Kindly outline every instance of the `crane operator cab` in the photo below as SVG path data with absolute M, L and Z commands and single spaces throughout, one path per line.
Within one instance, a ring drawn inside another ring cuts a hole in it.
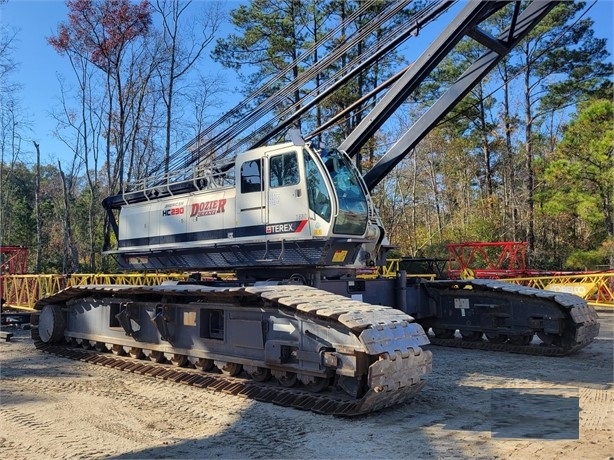
M 185 193 L 157 194 L 155 199 L 134 199 L 121 205 L 120 210 L 117 250 L 108 252 L 117 255 L 121 266 L 129 269 L 198 268 L 275 265 L 292 266 L 306 266 L 353 265 L 360 254 L 366 254 L 362 245 L 379 243 L 383 236 L 380 227 L 370 222 L 371 209 L 370 200 L 360 174 L 348 156 L 337 150 L 316 150 L 306 143 L 290 143 L 261 147 L 236 155 L 232 168 L 217 168 L 225 174 L 214 181 L 197 178 L 189 181 L 190 186 Z M 193 189 L 193 184 L 198 184 L 199 188 Z

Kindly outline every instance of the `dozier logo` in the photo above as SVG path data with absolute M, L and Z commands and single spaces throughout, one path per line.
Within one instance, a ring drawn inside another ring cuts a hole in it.
M 225 212 L 225 205 L 227 201 L 226 199 L 221 199 L 217 200 L 213 200 L 199 203 L 193 203 L 192 205 L 190 217 L 197 217 L 215 214 Z
M 185 211 L 183 207 L 175 207 L 177 208 L 172 208 L 163 210 L 162 213 L 163 216 L 168 216 L 183 215 Z

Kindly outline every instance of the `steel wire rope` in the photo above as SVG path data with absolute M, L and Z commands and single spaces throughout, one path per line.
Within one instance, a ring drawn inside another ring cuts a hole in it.
M 395 15 L 400 9 L 397 4 L 397 8 L 385 11 L 378 16 L 379 20 L 371 20 L 369 29 L 365 27 L 361 28 L 362 33 L 360 34 L 350 43 L 344 48 L 346 49 L 350 46 L 363 38 L 372 30 Z M 437 7 L 440 2 L 433 2 L 423 9 L 413 17 L 419 17 L 424 14 L 424 12 Z M 302 79 L 304 81 L 311 81 L 307 78 L 320 70 L 316 67 L 312 72 L 305 74 Z M 236 144 L 227 148 L 226 153 L 230 152 L 236 148 L 237 142 Z M 239 125 L 235 126 L 235 131 L 244 129 L 244 125 Z M 280 97 L 286 98 L 286 91 L 281 91 Z M 193 157 L 193 162 L 199 159 L 203 157 Z M 334 62 L 336 55 L 328 59 Z M 431 21 L 424 21 L 422 24 L 423 25 Z M 337 54 L 341 53 L 344 49 L 340 49 Z M 250 140 L 255 136 L 252 134 L 249 138 Z M 419 25 L 419 19 L 414 21 Z M 449 1 L 450 5 L 455 2 Z M 406 3 L 402 6 L 406 6 L 409 3 Z M 238 141 L 238 143 L 243 143 L 245 142 Z M 323 67 L 321 63 L 319 67 Z M 329 62 L 325 61 L 326 65 Z M 279 101 L 279 98 L 275 99 Z M 266 125 L 270 127 L 270 124 Z M 217 157 L 221 159 L 221 156 Z
M 395 48 L 413 34 L 415 28 L 419 28 L 432 21 L 448 9 L 453 2 L 445 2 L 449 4 L 437 10 L 430 16 L 425 15 L 431 12 L 422 10 L 392 30 L 387 35 L 357 56 L 348 64 L 336 73 L 325 82 L 305 95 L 302 99 L 287 108 L 277 118 L 281 118 L 296 110 L 290 118 L 283 122 L 266 136 L 262 136 L 261 140 L 250 147 L 256 147 L 261 145 L 311 108 L 318 102 L 326 98 L 341 85 L 369 66 L 382 55 Z M 315 98 L 307 105 L 302 105 L 305 99 L 317 91 Z M 384 89 L 392 82 L 388 80 L 387 85 L 378 87 L 375 95 Z M 426 18 L 426 22 L 419 23 L 420 18 Z M 414 28 L 408 28 L 408 24 L 414 24 Z M 379 47 L 382 42 L 387 44 L 383 47 Z M 362 61 L 364 56 L 369 56 L 366 60 Z M 352 67 L 359 63 L 358 67 Z
M 340 23 L 311 47 L 302 54 L 273 77 L 264 85 L 253 92 L 245 99 L 196 136 L 193 140 L 189 142 L 172 155 L 173 160 L 177 159 L 178 155 L 183 153 L 199 141 L 202 137 L 211 133 L 220 126 L 234 117 L 239 117 L 242 109 L 248 107 L 248 103 L 255 99 L 285 75 L 292 70 L 293 67 L 311 54 L 316 49 L 324 43 L 332 38 L 342 27 L 346 26 L 357 17 L 365 12 L 376 0 L 371 0 L 363 2 L 362 6 Z M 160 170 L 164 163 L 164 161 L 152 170 L 156 172 Z
M 386 36 L 354 58 L 350 63 L 338 70 L 335 74 L 322 84 L 310 91 L 298 101 L 285 109 L 276 119 L 270 120 L 260 128 L 269 134 L 261 135 L 260 131 L 252 133 L 237 141 L 231 146 L 221 156 L 227 155 L 241 145 L 251 143 L 250 148 L 260 146 L 290 124 L 302 114 L 313 107 L 316 103 L 325 98 L 334 90 L 375 61 L 383 54 L 398 46 L 418 29 L 431 22 L 448 9 L 455 1 L 440 2 L 432 3 L 390 31 Z M 304 100 L 317 91 L 315 98 L 308 105 L 303 105 Z M 282 119 L 297 109 L 291 117 L 273 128 L 278 119 Z M 374 95 L 393 82 L 388 80 L 386 85 L 380 85 Z M 349 71 L 347 69 L 362 61 L 361 64 Z M 367 60 L 361 61 L 365 56 L 370 56 Z M 382 42 L 388 45 L 380 47 Z M 253 139 L 259 139 L 255 143 Z M 337 79 L 340 75 L 343 78 Z M 320 90 L 324 87 L 324 91 Z
M 593 2 L 582 14 L 576 21 L 563 31 L 559 35 L 552 43 L 558 42 L 590 9 L 595 4 L 597 0 L 593 0 Z M 391 83 L 398 78 L 398 76 L 408 69 L 411 65 L 411 64 L 385 82 L 380 86 L 383 90 Z M 435 126 L 439 126 L 443 124 L 447 121 L 453 121 L 458 119 L 463 114 L 455 114 L 455 115 L 444 119 Z M 317 135 L 321 131 L 321 127 L 318 127 L 304 138 L 309 139 Z M 525 65 L 509 78 L 508 81 L 515 79 L 521 72 L 528 67 Z M 504 83 L 497 87 L 485 96 L 486 99 L 491 96 L 503 87 Z M 383 144 L 384 147 L 393 145 L 397 141 L 393 141 Z M 545 50 L 536 57 L 538 58 L 545 54 L 548 50 Z M 367 109 L 361 109 L 362 113 Z M 372 94 L 370 93 L 364 97 L 366 97 Z M 340 123 L 335 123 L 335 125 L 339 124 Z M 473 106 L 477 108 L 474 104 Z
M 303 138 L 309 140 L 318 135 L 326 129 L 332 126 L 337 126 L 342 122 L 341 118 L 345 119 L 345 115 L 353 111 L 357 107 L 361 106 L 363 102 L 375 96 L 395 82 L 407 71 L 412 64 L 411 63 L 374 89 L 331 118 L 321 125 L 317 127 Z M 369 107 L 363 106 L 353 113 L 364 113 Z
M 322 43 L 330 38 L 340 28 L 345 24 L 340 23 L 337 27 L 315 44 L 292 63 L 283 69 L 263 86 L 253 92 L 244 100 L 199 134 L 190 142 L 173 154 L 173 159 L 177 158 L 178 155 L 183 153 L 195 144 L 199 142 L 200 138 L 211 132 L 231 118 L 240 116 L 239 111 L 250 102 L 290 71 L 295 64 L 314 51 L 314 49 Z M 356 15 L 360 14 L 373 3 L 374 0 L 370 2 L 365 2 L 362 7 L 349 17 L 348 21 L 353 20 Z M 161 163 L 155 168 L 158 169 L 165 163 Z
M 382 24 L 388 20 L 409 4 L 412 0 L 402 2 L 394 2 L 390 4 L 394 7 L 390 10 L 385 10 L 372 20 L 366 26 L 360 27 L 358 35 L 354 34 L 352 39 L 345 41 L 343 45 L 337 48 L 332 52 L 327 54 L 326 58 L 309 67 L 307 71 L 301 73 L 297 78 L 268 98 L 256 108 L 250 112 L 249 116 L 244 118 L 229 128 L 214 140 L 218 144 L 236 138 L 238 133 L 243 131 L 272 110 L 291 92 L 297 90 L 302 85 L 311 81 L 313 77 L 333 63 L 353 46 Z M 225 153 L 217 157 L 222 158 L 236 147 L 231 148 L 227 148 Z M 308 57 L 314 49 L 305 53 L 300 57 Z M 331 39 L 331 33 L 326 36 Z M 349 23 L 347 19 L 344 23 Z M 292 68 L 292 63 L 288 68 Z M 300 61 L 300 58 L 294 61 Z
M 269 104 L 261 104 L 261 108 L 260 112 L 269 108 L 274 108 L 274 104 L 281 98 L 286 96 L 287 88 L 296 88 L 300 83 L 310 81 L 311 76 L 320 72 L 322 68 L 329 65 L 334 62 L 343 53 L 349 49 L 355 44 L 366 37 L 370 32 L 388 20 L 400 11 L 401 8 L 397 7 L 389 10 L 385 10 L 368 23 L 369 27 L 362 27 L 359 33 L 354 35 L 353 40 L 349 40 L 345 46 L 339 48 L 333 53 L 329 53 L 326 59 L 320 62 L 318 66 L 312 66 L 312 70 L 303 74 L 300 78 L 292 82 L 285 88 L 278 92 L 277 97 L 267 99 Z M 185 159 L 182 154 L 200 140 L 202 136 L 221 124 L 220 120 L 199 134 L 196 138 L 181 149 L 172 156 L 173 162 L 173 169 L 178 169 L 175 165 L 177 161 L 182 162 L 184 167 L 197 161 L 210 156 L 211 154 L 204 157 L 195 155 L 193 151 L 190 159 Z M 412 22 L 418 27 L 424 26 L 433 20 L 450 6 L 455 1 L 448 1 L 449 5 L 443 9 L 435 16 L 421 23 L 420 20 L 431 10 L 436 8 L 442 1 L 431 3 L 417 13 L 391 33 L 387 34 L 394 36 L 403 27 Z M 298 61 L 311 53 L 318 46 L 334 35 L 335 31 L 344 24 L 341 23 L 321 40 L 295 61 Z M 247 136 L 244 140 L 237 141 L 234 145 L 227 148 L 226 153 L 220 159 L 240 145 L 249 142 L 259 134 L 259 132 L 255 132 Z M 227 129 L 224 133 L 228 136 L 236 136 L 236 132 L 245 129 L 246 125 L 253 124 L 253 120 L 250 124 L 244 123 L 235 124 L 233 129 Z M 200 151 L 207 147 L 211 147 L 215 142 L 220 143 L 228 140 L 218 136 L 199 148 Z M 350 65 L 343 68 L 334 76 L 333 80 L 348 70 L 346 69 L 359 61 L 362 55 L 360 55 L 350 63 Z M 306 98 L 310 96 L 316 90 L 312 90 L 290 109 L 286 110 L 283 115 L 285 115 L 298 105 L 302 104 Z M 224 116 L 227 118 L 235 113 L 238 108 L 247 104 L 248 98 Z M 251 95 L 252 100 L 268 86 L 267 85 Z M 268 85 L 282 77 L 286 74 L 282 70 L 276 79 L 271 80 Z M 263 127 L 269 129 L 276 122 L 271 121 Z M 365 66 L 356 68 L 349 78 Z M 321 97 L 312 101 L 312 107 Z M 373 47 L 362 53 L 367 55 Z M 293 63 L 286 67 L 286 71 L 292 67 Z M 411 2 L 404 2 L 403 7 L 407 6 Z M 375 59 L 367 60 L 367 65 Z M 358 9 L 354 16 L 361 13 Z M 380 50 L 380 55 L 387 50 Z M 350 21 L 353 17 L 349 17 L 346 23 Z M 392 45 L 397 47 L 397 44 Z

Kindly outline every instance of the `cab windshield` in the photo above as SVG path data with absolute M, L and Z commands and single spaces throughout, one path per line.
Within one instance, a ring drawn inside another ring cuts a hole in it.
M 322 151 L 321 157 L 330 175 L 337 194 L 339 205 L 339 211 L 333 227 L 333 232 L 339 234 L 361 235 L 365 233 L 368 217 L 368 210 L 367 201 L 359 182 L 356 169 L 352 166 L 351 161 L 347 156 L 336 150 L 330 151 Z

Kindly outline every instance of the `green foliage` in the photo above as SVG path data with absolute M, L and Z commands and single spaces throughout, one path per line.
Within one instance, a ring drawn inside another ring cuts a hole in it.
M 313 91 L 329 79 L 338 80 L 341 73 L 349 73 L 347 68 L 341 72 L 342 68 L 355 60 L 364 50 L 376 48 L 380 39 L 393 24 L 404 20 L 409 13 L 404 11 L 395 15 L 383 26 L 354 40 L 361 31 L 361 27 L 381 12 L 382 1 L 376 1 L 369 5 L 353 0 L 312 0 L 308 1 L 288 0 L 281 1 L 267 0 L 253 0 L 246 5 L 242 5 L 230 13 L 232 22 L 237 32 L 219 39 L 211 57 L 223 65 L 236 71 L 246 84 L 243 90 L 244 94 L 257 95 L 255 103 L 272 95 L 312 69 L 315 62 L 328 59 L 327 68 L 311 75 L 275 101 L 275 110 L 279 115 L 294 104 L 290 112 L 296 111 L 302 98 Z M 319 102 L 316 113 L 304 113 L 299 122 L 299 127 L 306 127 L 305 131 L 316 127 L 349 106 L 399 70 L 403 60 L 392 50 L 372 65 L 370 69 L 359 72 L 336 91 Z M 334 146 L 337 142 L 340 131 L 346 133 L 361 120 L 362 111 L 358 109 L 339 126 L 330 128 L 319 138 Z M 360 8 L 361 14 L 336 31 L 324 41 L 319 41 Z M 335 58 L 331 59 L 332 53 L 337 53 Z
M 2 245 L 10 245 L 25 246 L 29 248 L 29 269 L 34 270 L 37 243 L 35 206 L 36 176 L 36 168 L 19 162 L 14 165 L 11 169 L 3 167 L 4 176 L 2 181 L 3 187 L 2 191 L 4 218 L 2 222 Z M 41 234 L 42 255 L 41 270 L 45 273 L 64 273 L 66 251 L 63 239 L 64 232 L 63 199 L 59 171 L 53 165 L 41 166 L 40 191 L 39 203 L 43 226 Z
M 212 54 L 213 59 L 225 66 L 237 70 L 248 68 L 249 72 L 246 78 L 250 85 L 259 86 L 265 78 L 270 76 L 285 68 L 287 64 L 293 61 L 300 49 L 308 38 L 301 30 L 302 15 L 299 13 L 301 6 L 300 2 L 293 0 L 281 2 L 266 0 L 254 0 L 247 5 L 242 5 L 231 12 L 231 19 L 234 26 L 242 32 L 235 34 L 231 34 L 226 38 L 218 39 L 216 46 Z
M 4 218 L 2 224 L 2 244 L 9 245 L 14 245 L 31 246 L 35 239 L 35 235 L 32 231 L 36 226 L 32 210 L 34 206 L 34 174 L 22 163 L 17 163 L 13 168 L 3 167 L 4 176 L 2 179 L 3 188 L 2 193 L 2 209 Z
M 391 249 L 387 254 L 387 259 L 397 259 L 401 258 L 404 254 L 403 253 L 400 249 Z
M 567 109 L 597 95 L 607 95 L 606 101 L 612 101 L 612 66 L 605 39 L 595 38 L 590 19 L 578 19 L 586 5 L 582 2 L 561 2 L 517 49 L 513 50 L 500 67 L 460 103 L 442 127 L 450 133 L 432 157 L 438 174 L 437 190 L 433 190 L 432 177 L 415 177 L 426 182 L 422 192 L 428 193 L 436 207 L 442 227 L 418 220 L 422 228 L 411 231 L 434 248 L 441 241 L 526 241 L 535 228 L 532 261 L 542 268 L 561 268 L 573 250 L 592 251 L 614 231 L 611 223 L 613 192 L 611 115 L 602 107 L 585 122 L 577 121 L 570 124 L 560 148 L 552 152 L 561 135 L 560 120 L 567 121 Z M 436 70 L 433 80 L 422 87 L 419 95 L 428 106 L 460 72 L 479 47 L 468 39 L 460 43 L 455 50 Z M 509 24 L 511 8 L 492 18 L 493 31 Z M 585 124 L 574 135 L 573 143 L 570 137 L 578 122 Z M 501 77 L 505 77 L 505 92 L 501 91 Z M 422 212 L 432 213 L 432 203 L 429 209 Z M 467 145 L 457 142 L 462 137 Z
M 571 270 L 603 270 L 604 267 L 608 266 L 608 261 L 609 253 L 602 247 L 591 250 L 579 250 L 573 251 L 565 261 L 565 268 Z
M 606 100 L 598 100 L 583 106 L 576 119 L 572 121 L 566 130 L 563 138 L 545 171 L 544 177 L 550 189 L 545 208 L 546 212 L 555 215 L 571 213 L 591 224 L 596 232 L 604 236 L 612 233 L 612 216 L 614 212 L 614 166 L 613 162 L 614 140 L 614 102 Z
M 573 268 L 603 264 L 606 257 L 602 248 L 604 242 L 611 240 L 614 229 L 612 224 L 614 189 L 614 164 L 612 158 L 614 150 L 614 106 L 610 100 L 595 100 L 580 105 L 578 113 L 566 128 L 563 138 L 555 150 L 544 162 L 543 177 L 545 187 L 537 197 L 542 205 L 541 218 L 547 243 L 544 247 L 544 253 L 557 254 L 559 262 L 556 267 Z

